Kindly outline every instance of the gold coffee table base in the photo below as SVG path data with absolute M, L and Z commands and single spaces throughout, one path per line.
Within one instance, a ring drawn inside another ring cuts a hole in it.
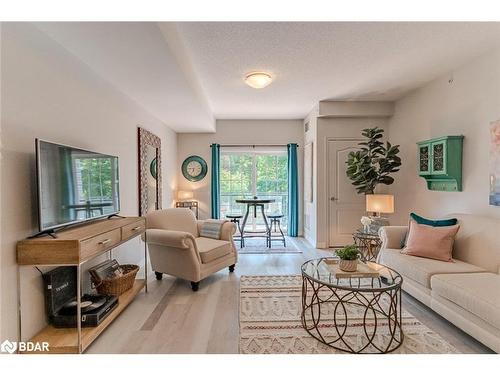
M 313 337 L 328 346 L 347 353 L 389 353 L 400 347 L 404 338 L 402 326 L 401 289 L 402 278 L 397 279 L 392 285 L 385 286 L 378 278 L 374 278 L 371 283 L 366 284 L 367 279 L 352 279 L 344 280 L 343 284 L 325 283 L 305 272 L 303 266 L 302 277 L 302 306 L 301 319 L 304 329 Z M 352 311 L 354 307 L 358 312 L 353 315 Z M 384 329 L 382 339 L 380 333 L 380 329 Z M 363 286 L 360 280 L 364 280 L 365 284 Z

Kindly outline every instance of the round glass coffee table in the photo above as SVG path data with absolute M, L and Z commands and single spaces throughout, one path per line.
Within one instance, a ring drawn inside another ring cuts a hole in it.
M 401 285 L 403 280 L 400 274 L 389 268 L 373 262 L 364 263 L 364 274 L 353 274 L 347 275 L 337 269 L 338 258 L 332 257 L 310 260 L 304 263 L 301 268 L 302 274 L 302 305 L 301 320 L 303 326 L 309 334 L 324 344 L 341 351 L 352 353 L 389 353 L 398 348 L 403 342 L 401 299 Z

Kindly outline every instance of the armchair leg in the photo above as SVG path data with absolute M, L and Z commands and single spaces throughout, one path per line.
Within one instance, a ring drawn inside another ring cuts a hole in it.
M 230 273 L 234 272 L 235 268 L 235 264 L 229 266 L 229 271 Z
M 199 287 L 199 282 L 191 282 L 191 287 L 194 292 L 198 291 Z
M 157 280 L 162 280 L 163 274 L 164 273 L 158 272 L 155 271 L 155 275 Z

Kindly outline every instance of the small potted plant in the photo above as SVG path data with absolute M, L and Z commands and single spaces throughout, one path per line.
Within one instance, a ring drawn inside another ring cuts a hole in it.
M 342 271 L 349 272 L 353 272 L 357 270 L 358 258 L 360 254 L 358 248 L 354 245 L 349 245 L 335 251 L 337 255 L 340 259 L 339 263 L 339 267 Z

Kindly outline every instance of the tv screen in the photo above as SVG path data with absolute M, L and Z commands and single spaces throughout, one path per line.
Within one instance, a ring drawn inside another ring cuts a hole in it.
M 119 212 L 119 192 L 118 161 L 117 157 L 49 142 L 36 139 L 36 146 L 39 219 L 39 231 L 44 231 L 67 225 L 111 215 Z

